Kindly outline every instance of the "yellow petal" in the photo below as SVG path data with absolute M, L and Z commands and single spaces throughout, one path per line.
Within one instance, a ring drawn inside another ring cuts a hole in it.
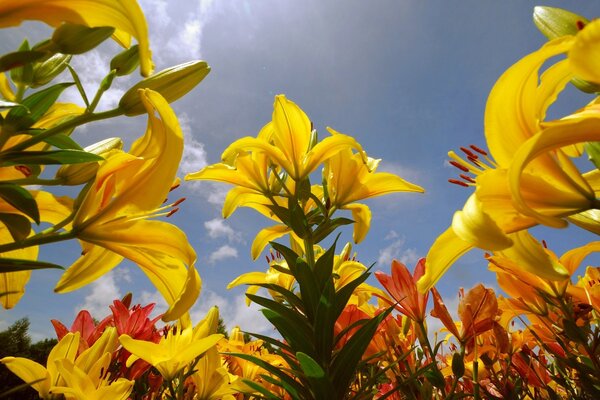
M 5 100 L 10 101 L 15 101 L 16 97 L 9 83 L 9 81 L 4 72 L 0 73 L 0 94 Z
M 594 20 L 587 24 L 582 31 L 577 34 L 574 42 L 568 56 L 575 74 L 580 78 L 600 85 L 600 20 Z
M 25 291 L 25 287 L 31 276 L 31 270 L 19 271 L 14 272 L 0 273 L 0 302 L 5 309 L 11 309 L 16 305 L 23 295 Z M 26 248 L 2 253 L 2 257 L 30 260 L 37 260 L 39 249 L 38 245 Z M 0 224 L 0 243 L 9 243 L 13 241 L 12 237 L 4 224 Z
M 262 272 L 248 272 L 250 273 L 245 273 L 237 277 L 227 285 L 227 290 L 237 286 L 245 284 L 250 285 L 266 283 L 265 276 L 266 278 L 266 273 Z
M 536 125 L 548 103 L 545 99 L 536 99 L 536 90 L 538 83 L 538 70 L 547 59 L 551 57 L 567 51 L 570 48 L 573 38 L 571 37 L 557 39 L 548 43 L 538 50 L 521 59 L 506 71 L 498 80 L 491 91 L 486 105 L 485 118 L 485 135 L 488 146 L 493 157 L 500 166 L 507 167 L 510 163 L 516 148 L 538 130 Z M 556 92 L 550 91 L 544 95 L 551 97 L 555 96 Z M 540 107 L 541 103 L 545 107 Z
M 429 250 L 426 259 L 426 264 L 425 273 L 417 282 L 417 287 L 419 292 L 423 293 L 432 288 L 441 277 L 451 266 L 454 262 L 464 254 L 473 248 L 471 244 L 460 239 L 450 227 L 437 238 Z
M 354 243 L 360 243 L 366 236 L 370 228 L 371 217 L 372 215 L 369 207 L 363 204 L 354 203 L 352 204 L 348 204 L 341 208 L 351 210 L 354 221 L 353 237 Z
M 49 353 L 47 361 L 47 368 L 52 380 L 51 385 L 57 385 L 59 380 L 59 374 L 56 365 L 56 361 L 63 359 L 73 362 L 75 359 L 79 347 L 80 337 L 80 332 L 70 332 L 65 335 Z
M 0 361 L 3 364 L 13 373 L 25 382 L 30 383 L 40 380 L 39 382 L 31 384 L 31 387 L 36 390 L 41 398 L 48 398 L 51 385 L 51 380 L 50 375 L 46 369 L 41 365 L 29 359 L 20 357 L 3 357 Z
M 153 67 L 149 45 L 147 24 L 141 9 L 135 0 L 41 0 L 5 0 L 0 3 L 0 27 L 16 26 L 27 20 L 37 20 L 45 22 L 55 27 L 64 22 L 86 25 L 90 27 L 109 26 L 116 28 L 115 39 L 128 48 L 130 35 L 136 38 L 139 44 L 141 71 L 144 76 L 151 75 Z
M 306 114 L 293 102 L 289 100 L 283 95 L 276 95 L 274 103 L 274 109 L 272 118 L 275 131 L 272 137 L 275 146 L 283 151 L 287 159 L 292 165 L 292 170 L 288 171 L 292 177 L 297 178 L 300 176 L 301 167 L 304 157 L 308 150 L 311 133 L 311 124 Z
M 596 242 L 591 242 L 581 247 L 576 248 L 568 251 L 560 257 L 560 261 L 563 266 L 567 269 L 570 275 L 574 274 L 577 269 L 585 258 L 592 253 L 600 251 L 600 241 L 594 241 Z
M 254 260 L 258 258 L 263 249 L 267 246 L 269 242 L 283 236 L 291 231 L 291 229 L 284 225 L 275 225 L 263 229 L 257 234 L 255 239 L 252 244 L 251 249 L 251 255 Z
M 199 275 L 193 265 L 188 268 L 188 275 L 183 287 L 183 289 L 180 294 L 170 306 L 168 310 L 163 314 L 162 321 L 172 321 L 181 317 L 194 305 L 200 294 L 202 283 Z
M 101 276 L 107 273 L 122 261 L 123 257 L 111 251 L 98 246 L 89 245 L 84 245 L 83 255 L 65 271 L 56 285 L 54 291 L 58 293 L 63 293 L 75 290 L 92 282 Z

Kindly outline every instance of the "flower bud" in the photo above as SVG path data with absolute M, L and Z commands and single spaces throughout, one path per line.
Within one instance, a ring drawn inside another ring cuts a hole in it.
M 533 20 L 537 28 L 550 40 L 563 36 L 570 35 L 574 35 L 586 25 L 589 21 L 585 18 L 579 15 L 563 9 L 552 7 L 538 6 L 534 8 Z
M 146 110 L 141 101 L 138 90 L 143 89 L 150 89 L 159 93 L 170 103 L 178 99 L 187 93 L 200 83 L 209 72 L 210 68 L 205 61 L 193 61 L 168 68 L 141 81 L 128 90 L 123 96 L 119 103 L 119 107 L 123 110 L 125 115 L 132 116 L 143 114 Z
M 116 76 L 123 76 L 127 75 L 131 73 L 138 67 L 139 63 L 139 45 L 134 45 L 118 54 L 111 60 L 110 65 L 110 69 L 116 71 Z
M 58 27 L 55 31 L 51 39 L 52 43 L 56 45 L 58 52 L 65 54 L 82 54 L 94 48 L 107 39 L 114 33 L 114 28 L 110 27 L 101 27 L 91 28 L 81 25 L 65 23 Z
M 44 85 L 48 83 L 58 75 L 66 68 L 72 57 L 71 55 L 66 55 L 58 53 L 52 56 L 46 60 L 39 63 L 34 64 L 33 71 L 33 78 L 30 86 L 34 88 Z
M 59 168 L 56 174 L 56 179 L 61 179 L 64 185 L 79 185 L 87 182 L 94 178 L 99 167 L 98 162 L 88 162 L 90 163 L 85 163 L 65 165 Z M 85 152 L 96 154 L 104 157 L 111 152 L 121 150 L 123 146 L 123 142 L 121 138 L 109 138 L 93 144 L 84 148 Z

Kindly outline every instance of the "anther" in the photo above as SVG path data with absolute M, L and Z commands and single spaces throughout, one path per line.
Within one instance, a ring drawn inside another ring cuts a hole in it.
M 22 165 L 18 165 L 20 166 L 15 166 L 15 169 L 22 173 L 26 177 L 30 177 L 32 174 L 32 172 L 30 168 L 26 166 Z
M 546 241 L 542 239 L 542 241 L 541 241 L 544 248 L 547 249 L 548 247 Z
M 265 255 L 265 256 L 267 263 L 270 263 L 270 260 L 268 255 Z
M 448 179 L 448 182 L 454 184 L 465 187 L 469 187 L 470 186 L 466 183 L 462 181 L 454 179 Z
M 461 171 L 468 172 L 469 170 L 468 168 L 453 160 L 449 161 L 449 163 L 455 167 L 461 170 Z
M 475 151 L 481 154 L 482 155 L 487 156 L 488 154 L 487 152 L 475 145 L 470 145 L 469 147 Z
M 579 20 L 576 21 L 576 26 L 578 30 L 582 30 L 585 26 L 585 23 L 583 21 Z
M 179 211 L 179 208 L 175 208 L 171 210 L 166 216 L 167 218 L 172 216 L 174 214 Z
M 180 185 L 181 184 L 177 183 L 172 186 L 171 187 L 169 191 L 172 191 L 178 188 Z
M 468 157 L 477 157 L 472 151 L 465 147 L 460 147 L 460 150 L 464 152 Z
M 475 179 L 473 179 L 473 178 L 469 176 L 464 174 L 460 174 L 459 176 L 463 179 L 467 181 L 472 183 L 476 183 Z
M 177 206 L 186 200 L 186 199 L 187 198 L 183 197 L 181 198 L 172 204 L 172 207 L 176 207 Z

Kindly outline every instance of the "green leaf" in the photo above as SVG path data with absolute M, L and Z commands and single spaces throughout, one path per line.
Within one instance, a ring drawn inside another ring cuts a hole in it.
M 3 100 L 0 100 L 0 109 L 4 109 L 20 107 L 24 107 L 27 108 L 24 105 L 17 103 L 7 101 Z M 28 111 L 30 110 L 25 110 Z
M 308 231 L 308 226 L 306 218 L 302 209 L 295 198 L 291 197 L 288 200 L 288 204 L 289 226 L 299 238 L 303 239 L 307 237 Z
M 75 164 L 81 163 L 103 161 L 102 157 L 98 155 L 79 150 L 54 150 L 52 151 L 33 151 L 9 152 L 2 156 L 0 164 L 2 166 L 31 164 L 38 165 L 52 165 Z
M 83 150 L 83 148 L 69 136 L 62 134 L 58 134 L 48 137 L 43 141 L 59 149 L 68 150 Z
M 272 393 L 261 385 L 255 382 L 248 379 L 242 378 L 242 382 L 254 390 L 264 395 L 266 399 L 273 400 L 279 400 L 279 397 Z
M 339 234 L 330 248 L 320 257 L 316 260 L 315 264 L 314 273 L 320 292 L 322 292 L 326 285 L 331 279 L 333 271 L 333 267 L 335 255 L 335 250 Z
M 18 185 L 6 183 L 4 184 L 0 184 L 0 197 L 9 204 L 33 219 L 38 225 L 40 222 L 39 210 L 35 200 L 29 191 Z
M 330 235 L 336 229 L 341 226 L 348 225 L 354 223 L 355 221 L 351 219 L 341 217 L 329 220 L 328 220 L 318 226 L 313 233 L 314 242 L 319 243 Z
M 7 258 L 0 257 L 0 270 L 2 273 L 28 270 L 47 269 L 60 269 L 64 270 L 64 267 L 59 265 L 47 262 L 30 260 Z
M 92 28 L 82 25 L 68 23 L 64 23 L 55 30 L 51 39 L 52 43 L 56 45 L 60 53 L 67 54 L 81 54 L 91 50 L 110 37 L 114 32 L 115 28 L 106 26 Z
M 259 283 L 254 286 L 259 286 L 275 292 L 281 294 L 284 299 L 291 305 L 297 309 L 301 312 L 304 312 L 304 305 L 301 299 L 292 292 L 278 285 L 274 284 L 265 284 Z
M 3 55 L 0 59 L 0 72 L 11 70 L 11 69 L 21 67 L 27 64 L 42 58 L 47 54 L 45 52 L 25 50 L 26 51 L 19 51 L 13 52 Z
M 354 280 L 348 283 L 341 288 L 337 291 L 335 307 L 335 314 L 336 319 L 341 313 L 345 307 L 352 294 L 356 288 L 367 279 L 370 275 L 370 267 L 367 271 Z
M 281 381 L 274 378 L 269 375 L 264 374 L 260 374 L 260 377 L 267 382 L 282 388 L 290 395 L 293 400 L 298 400 L 302 398 L 298 396 L 298 395 L 294 388 Z
M 18 214 L 0 213 L 0 221 L 6 226 L 15 242 L 21 241 L 28 237 L 31 231 L 31 224 L 29 220 L 25 217 Z
M 243 332 L 248 334 L 273 346 L 277 349 L 281 348 L 284 352 L 293 353 L 293 349 L 287 344 L 271 337 L 255 333 L 247 332 Z
M 33 94 L 24 99 L 22 103 L 25 107 L 15 108 L 11 109 L 7 115 L 5 123 L 10 124 L 15 132 L 28 128 L 40 119 L 56 101 L 62 92 L 75 83 L 69 82 L 67 83 L 60 83 L 49 87 Z
M 296 352 L 296 356 L 305 375 L 310 378 L 315 378 L 319 379 L 325 377 L 325 372 L 319 364 L 313 359 L 308 355 L 302 352 Z

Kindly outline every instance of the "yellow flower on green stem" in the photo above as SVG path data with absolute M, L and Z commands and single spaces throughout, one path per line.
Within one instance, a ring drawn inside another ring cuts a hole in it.
M 267 154 L 271 162 L 286 171 L 292 179 L 298 182 L 303 180 L 323 162 L 334 155 L 341 149 L 348 147 L 353 148 L 362 153 L 362 147 L 354 138 L 341 134 L 335 134 L 324 139 L 315 144 L 311 141 L 312 133 L 312 124 L 302 109 L 283 95 L 276 95 L 272 120 L 261 131 L 258 137 L 245 137 L 234 142 L 223 152 L 222 158 L 226 164 L 232 164 L 238 155 L 251 151 L 263 152 Z
M 134 142 L 129 153 L 116 152 L 103 162 L 80 205 L 73 220 L 73 233 L 82 242 L 83 254 L 63 275 L 55 288 L 56 292 L 67 292 L 88 284 L 111 270 L 125 257 L 137 263 L 166 300 L 170 307 L 163 317 L 164 320 L 173 320 L 181 317 L 194 303 L 200 292 L 201 281 L 193 265 L 196 259 L 196 255 L 185 234 L 178 228 L 166 222 L 147 219 L 161 215 L 162 211 L 172 206 L 160 207 L 167 196 L 176 177 L 176 173 L 183 149 L 183 136 L 175 115 L 166 101 L 159 93 L 144 89 L 140 94 L 149 116 L 148 128 L 145 135 Z
M 36 390 L 41 398 L 46 400 L 52 398 L 50 391 L 53 386 L 58 385 L 62 382 L 57 366 L 57 361 L 65 359 L 74 362 L 79 345 L 79 332 L 76 333 L 69 333 L 62 338 L 58 343 L 50 352 L 45 367 L 38 363 L 29 359 L 20 357 L 3 357 L 0 361 L 3 364 L 12 372 L 27 383 L 31 383 L 31 387 Z
M 594 132 L 600 130 L 600 113 L 589 108 L 556 121 L 545 121 L 546 111 L 573 76 L 568 60 L 560 61 L 549 67 L 540 77 L 538 72 L 544 62 L 551 57 L 567 52 L 573 44 L 574 37 L 564 37 L 552 41 L 519 61 L 505 72 L 491 91 L 486 108 L 485 121 L 485 135 L 491 155 L 475 146 L 462 149 L 466 156 L 466 160 L 450 152 L 451 164 L 460 169 L 462 181 L 450 180 L 463 186 L 475 186 L 475 193 L 469 197 L 463 209 L 455 213 L 451 227 L 434 242 L 427 257 L 427 273 L 418 283 L 419 290 L 427 290 L 441 277 L 454 261 L 473 247 L 494 251 L 510 251 L 516 254 L 528 271 L 548 279 L 564 280 L 569 274 L 559 263 L 554 263 L 534 240 L 523 231 L 539 223 L 556 227 L 566 226 L 565 218 L 596 207 L 594 190 L 568 157 L 566 152 L 573 152 L 573 145 L 598 139 Z M 584 128 L 588 130 L 587 135 L 573 136 Z M 528 245 L 536 250 L 528 252 Z
M 134 339 L 127 335 L 121 335 L 119 339 L 123 347 L 132 354 L 128 359 L 126 364 L 128 368 L 138 359 L 142 359 L 151 364 L 158 370 L 165 380 L 171 381 L 182 371 L 189 366 L 192 361 L 214 346 L 224 336 L 220 334 L 214 334 L 218 317 L 218 312 L 214 306 L 209 312 L 206 318 L 194 327 L 173 326 L 157 343 Z
M 363 162 L 364 155 L 352 152 L 351 148 L 347 147 L 340 150 L 326 161 L 323 175 L 326 182 L 328 198 L 333 209 L 347 209 L 351 211 L 355 222 L 353 237 L 355 243 L 361 242 L 365 237 L 370 227 L 371 215 L 369 207 L 355 202 L 361 200 L 397 192 L 424 192 L 423 188 L 406 181 L 395 174 L 375 171 L 381 159 L 367 158 L 367 163 Z
M 139 46 L 141 71 L 144 76 L 151 75 L 153 68 L 149 44 L 147 23 L 139 4 L 134 0 L 5 0 L 0 3 L 0 27 L 16 26 L 27 20 L 38 20 L 55 27 L 64 22 L 83 25 L 90 27 L 110 26 L 116 29 L 113 37 L 117 42 L 125 47 L 130 47 L 131 35 L 138 40 Z

